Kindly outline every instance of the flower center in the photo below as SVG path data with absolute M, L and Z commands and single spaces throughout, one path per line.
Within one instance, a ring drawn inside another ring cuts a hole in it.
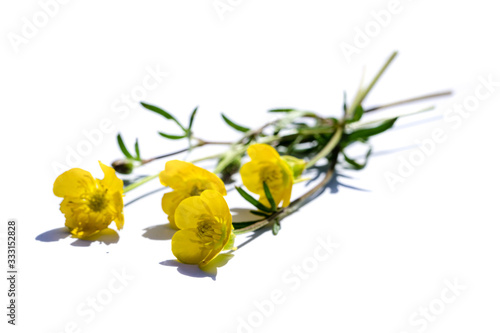
M 282 175 L 278 168 L 262 168 L 260 176 L 262 181 L 266 183 L 269 187 L 273 187 L 281 185 Z
M 108 204 L 108 200 L 105 195 L 107 191 L 97 191 L 93 193 L 92 193 L 88 199 L 88 206 L 91 210 L 95 212 L 99 212 L 103 210 L 107 205 Z
M 197 186 L 196 185 L 192 187 L 190 194 L 192 196 L 200 196 L 203 191 L 203 189 L 201 189 Z
M 197 225 L 197 231 L 200 238 L 203 244 L 207 245 L 218 242 L 221 238 L 223 233 L 222 234 L 222 229 L 220 225 L 216 223 L 211 219 L 204 219 L 199 221 Z

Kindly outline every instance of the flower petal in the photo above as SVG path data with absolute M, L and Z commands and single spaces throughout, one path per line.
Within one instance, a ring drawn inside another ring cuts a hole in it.
M 90 189 L 95 188 L 95 180 L 89 172 L 79 168 L 73 168 L 63 173 L 57 177 L 54 183 L 53 190 L 54 194 L 59 197 L 71 196 L 78 197 L 83 193 Z
M 241 178 L 244 186 L 250 191 L 257 194 L 264 192 L 261 178 L 260 171 L 262 168 L 262 163 L 255 161 L 250 161 L 242 166 L 240 169 Z
M 120 192 L 115 192 L 113 195 L 113 202 L 114 210 L 116 213 L 116 215 L 114 219 L 117 229 L 120 230 L 123 228 L 124 224 L 123 204 L 123 200 L 122 195 Z
M 276 150 L 271 146 L 267 144 L 253 144 L 248 148 L 247 152 L 248 156 L 253 160 L 260 160 L 273 161 L 281 158 L 280 157 L 280 156 Z
M 206 190 L 200 196 L 201 200 L 205 203 L 205 207 L 207 207 L 211 215 L 217 218 L 218 221 L 223 222 L 227 226 L 232 225 L 232 216 L 229 209 L 227 203 L 222 195 L 216 191 L 210 190 Z
M 202 168 L 198 167 L 191 163 L 177 160 L 166 161 L 165 168 L 159 175 L 160 181 L 164 186 L 168 186 L 175 190 L 179 189 L 191 192 L 193 184 L 198 184 L 205 189 L 213 189 L 226 196 L 226 190 L 223 182 L 217 175 Z
M 207 257 L 211 250 L 203 247 L 197 233 L 196 229 L 191 228 L 177 231 L 174 235 L 172 239 L 172 251 L 174 255 L 177 259 L 183 263 L 188 264 L 198 264 L 204 260 Z
M 172 228 L 178 229 L 177 223 L 175 221 L 175 212 L 180 203 L 185 199 L 190 197 L 189 193 L 179 190 L 175 190 L 169 193 L 165 193 L 162 199 L 162 208 L 164 212 L 168 215 L 168 219 L 170 223 Z
M 199 196 L 195 196 L 187 198 L 180 203 L 175 211 L 175 223 L 177 227 L 181 229 L 196 228 L 198 223 L 203 217 L 207 216 L 211 216 L 211 213 L 206 202 Z M 205 191 L 201 194 L 203 194 L 208 191 Z
M 106 188 L 111 192 L 119 192 L 123 193 L 123 181 L 116 176 L 116 173 L 114 169 L 104 164 L 99 161 L 100 167 L 104 174 L 104 177 L 101 182 L 101 185 Z

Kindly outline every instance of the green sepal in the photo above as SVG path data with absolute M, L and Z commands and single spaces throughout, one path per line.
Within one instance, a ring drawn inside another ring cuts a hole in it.
M 224 247 L 222 251 L 232 250 L 236 250 L 235 246 L 234 248 L 235 239 L 236 237 L 234 233 L 231 233 L 230 238 L 228 242 Z
M 281 226 L 279 222 L 277 221 L 276 220 L 272 227 L 272 231 L 273 235 L 277 235 L 279 232 L 281 228 Z

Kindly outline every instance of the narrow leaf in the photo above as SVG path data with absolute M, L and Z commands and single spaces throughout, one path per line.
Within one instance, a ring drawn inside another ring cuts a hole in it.
M 266 196 L 266 197 L 270 204 L 271 208 L 271 209 L 274 213 L 277 209 L 275 201 L 269 188 L 265 181 L 263 182 L 263 186 Z
M 190 117 L 189 125 L 188 127 L 188 131 L 192 131 L 191 130 L 194 120 L 195 117 L 198 109 L 198 105 L 193 111 Z
M 241 132 L 247 132 L 251 129 L 237 124 L 236 124 L 229 119 L 223 114 L 221 114 L 222 117 L 227 124 L 234 129 Z
M 246 200 L 260 210 L 265 212 L 272 213 L 271 209 L 270 209 L 264 205 L 254 198 L 240 187 L 237 186 L 235 187 L 239 194 Z
M 177 123 L 178 126 L 185 132 L 186 132 L 186 130 L 178 120 L 173 116 L 169 113 L 162 109 L 156 106 L 141 102 L 141 105 L 147 109 L 156 113 L 166 118 L 167 119 L 172 120 Z
M 291 112 L 296 110 L 294 109 L 272 109 L 267 112 L 274 113 L 286 113 Z
M 256 223 L 261 222 L 261 220 L 257 221 L 248 222 L 238 223 L 233 223 L 233 226 L 235 230 L 241 229 L 252 225 Z
M 373 136 L 381 133 L 391 128 L 394 124 L 398 118 L 392 118 L 394 119 L 390 119 L 383 122 L 379 125 L 371 128 L 367 128 L 359 129 L 355 131 L 348 135 L 348 141 L 352 142 L 356 141 L 360 139 L 365 139 L 371 136 Z
M 139 161 L 141 160 L 140 154 L 139 147 L 138 139 L 136 139 L 135 146 L 136 160 L 140 160 Z
M 122 139 L 120 134 L 117 135 L 117 140 L 120 148 L 122 152 L 126 157 L 130 159 L 134 159 L 133 157 L 127 149 Z
M 270 215 L 266 213 L 260 211 L 250 210 L 250 213 L 254 214 L 254 215 L 267 217 Z
M 360 120 L 364 113 L 364 110 L 361 105 L 358 105 L 355 109 L 352 121 L 355 122 Z
M 343 152 L 342 152 L 344 159 L 352 168 L 356 170 L 360 170 L 366 167 L 368 160 L 369 156 L 370 156 L 372 151 L 371 146 L 370 148 L 365 155 L 363 163 L 360 163 L 355 160 L 350 158 Z
M 186 134 L 182 135 L 170 135 L 162 132 L 158 132 L 160 135 L 168 139 L 175 140 L 181 139 L 186 137 Z
M 344 114 L 347 110 L 347 96 L 346 91 L 344 91 L 343 96 L 343 106 Z

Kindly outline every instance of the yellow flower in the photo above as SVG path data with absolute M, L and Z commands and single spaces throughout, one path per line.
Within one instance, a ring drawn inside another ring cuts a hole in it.
M 194 196 L 186 199 L 180 203 L 175 213 L 175 218 L 177 225 L 181 230 L 177 231 L 172 238 L 172 252 L 179 261 L 186 264 L 197 264 L 201 267 L 205 266 L 212 260 L 222 251 L 232 248 L 234 242 L 234 238 L 231 213 L 226 202 L 223 197 L 219 192 L 212 190 L 206 190 L 199 196 Z
M 165 193 L 162 199 L 162 206 L 163 210 L 168 216 L 169 221 L 172 228 L 178 229 L 175 216 L 175 212 L 180 203 L 185 199 L 194 196 L 199 196 L 206 190 L 214 190 L 223 195 L 227 194 L 224 184 L 221 179 L 214 174 L 202 168 L 198 167 L 191 163 L 177 160 L 172 160 L 165 163 L 165 170 L 161 172 L 159 176 L 161 184 L 172 188 L 173 192 Z
M 99 162 L 101 168 L 104 174 L 104 179 L 96 179 L 88 172 L 78 168 L 74 168 L 67 171 L 58 176 L 54 183 L 53 191 L 56 196 L 64 198 L 60 206 L 61 212 L 65 215 L 66 219 L 65 225 L 69 228 L 71 234 L 78 238 L 86 238 L 95 234 L 105 229 L 114 221 L 118 230 L 122 229 L 124 224 L 123 207 L 123 181 L 117 178 L 114 169 Z
M 278 153 L 274 148 L 266 144 L 252 144 L 247 151 L 251 161 L 243 165 L 240 170 L 243 183 L 248 190 L 260 196 L 259 201 L 268 206 L 270 206 L 263 187 L 263 182 L 265 182 L 269 188 L 275 202 L 278 207 L 282 201 L 282 206 L 285 207 L 289 205 L 294 177 L 292 170 L 288 164 Z

